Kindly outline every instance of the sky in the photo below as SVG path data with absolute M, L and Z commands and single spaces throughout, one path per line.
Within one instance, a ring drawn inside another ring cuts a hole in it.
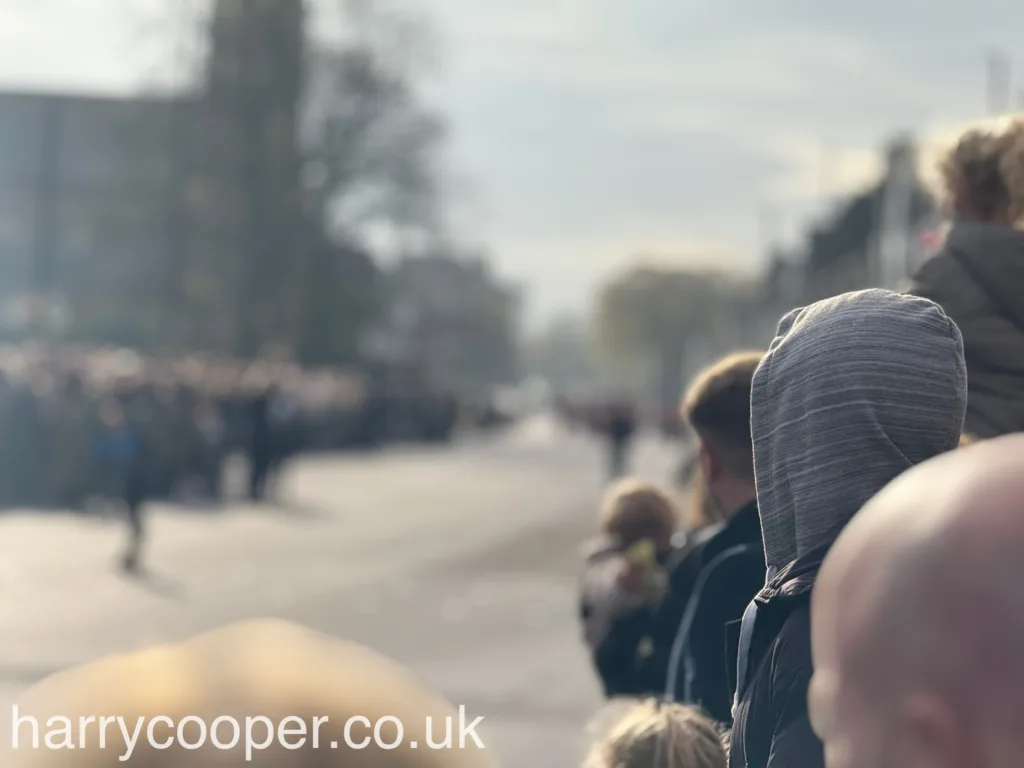
M 845 195 L 869 183 L 879 173 L 879 152 L 890 137 L 902 132 L 926 133 L 984 115 L 986 58 L 993 49 L 1015 53 L 1013 44 L 1024 26 L 1024 6 L 999 0 L 865 0 L 843 4 L 818 0 L 392 0 L 431 22 L 440 65 L 428 84 L 430 99 L 448 116 L 453 225 L 463 238 L 486 245 L 500 273 L 527 289 L 527 324 L 535 327 L 561 314 L 583 312 L 600 284 L 639 259 L 752 271 L 762 267 L 768 241 L 799 242 L 800 233 Z M 176 50 L 166 9 L 192 0 L 0 0 L 0 87 L 126 92 L 158 82 Z M 319 8 L 316 31 L 326 33 L 329 15 Z M 1024 75 L 1024 50 L 1014 63 Z

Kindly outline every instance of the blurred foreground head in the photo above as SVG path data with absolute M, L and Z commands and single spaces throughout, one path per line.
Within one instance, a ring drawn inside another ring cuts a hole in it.
M 814 673 L 810 694 L 812 722 L 825 743 L 829 768 L 961 768 L 968 766 L 1007 768 L 1024 765 L 1024 463 L 1024 434 L 983 441 L 930 461 L 904 474 L 865 506 L 839 538 L 822 567 L 812 606 Z
M 39 749 L 33 749 L 33 725 L 20 723 L 16 750 L 10 713 L 3 714 L 0 764 L 7 768 L 110 768 L 126 765 L 142 768 L 231 768 L 249 766 L 284 768 L 490 768 L 498 764 L 482 733 L 477 733 L 483 748 L 468 734 L 460 746 L 461 724 L 468 730 L 476 716 L 467 712 L 463 718 L 448 702 L 424 688 L 407 670 L 365 648 L 326 637 L 287 622 L 259 621 L 232 625 L 185 642 L 106 659 L 49 678 L 30 692 L 15 714 L 35 717 L 39 724 Z M 47 733 L 52 744 L 65 744 L 64 722 L 50 718 L 69 718 L 72 750 L 46 748 Z M 105 749 L 100 745 L 101 717 L 122 717 L 128 738 L 117 721 L 105 729 Z M 395 721 L 381 718 L 396 718 L 405 729 L 399 747 L 385 748 L 399 739 Z M 229 717 L 241 726 L 237 745 L 227 749 L 236 735 Z M 205 744 L 191 750 L 181 744 L 200 742 L 206 730 Z M 380 723 L 380 743 L 372 741 L 374 725 Z M 430 748 L 444 743 L 451 727 L 451 748 Z
M 713 724 L 693 708 L 673 703 L 662 703 L 654 699 L 636 703 L 623 713 L 607 732 L 593 744 L 585 762 L 585 768 L 725 768 L 727 761 L 722 741 Z

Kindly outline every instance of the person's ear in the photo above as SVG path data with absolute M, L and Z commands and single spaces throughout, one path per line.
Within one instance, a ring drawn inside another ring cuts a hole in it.
M 984 750 L 964 729 L 955 715 L 945 703 L 931 695 L 914 695 L 906 702 L 903 713 L 903 745 L 906 751 L 905 759 L 901 764 L 910 764 L 932 766 L 936 768 L 953 768 L 966 765 L 976 765 Z
M 713 450 L 706 443 L 702 442 L 700 449 L 700 467 L 708 483 L 716 482 L 719 478 L 721 471 L 721 463 Z

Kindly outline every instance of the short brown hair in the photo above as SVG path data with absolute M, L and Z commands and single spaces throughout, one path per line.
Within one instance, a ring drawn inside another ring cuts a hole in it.
M 751 382 L 755 371 L 763 356 L 762 352 L 747 351 L 731 354 L 699 373 L 683 400 L 682 415 L 704 442 L 716 449 L 731 472 L 744 479 L 753 480 L 753 457 L 750 421 Z

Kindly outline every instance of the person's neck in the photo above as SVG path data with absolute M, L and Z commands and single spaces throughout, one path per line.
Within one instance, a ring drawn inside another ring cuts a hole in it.
M 736 514 L 756 500 L 756 489 L 752 486 L 744 484 L 729 488 L 721 489 L 717 495 L 717 502 L 725 522 L 729 522 Z
M 959 210 L 954 213 L 952 224 L 955 226 L 959 223 L 966 224 L 984 224 L 1000 226 L 1010 226 L 1009 216 L 1000 214 L 982 215 L 972 210 Z

